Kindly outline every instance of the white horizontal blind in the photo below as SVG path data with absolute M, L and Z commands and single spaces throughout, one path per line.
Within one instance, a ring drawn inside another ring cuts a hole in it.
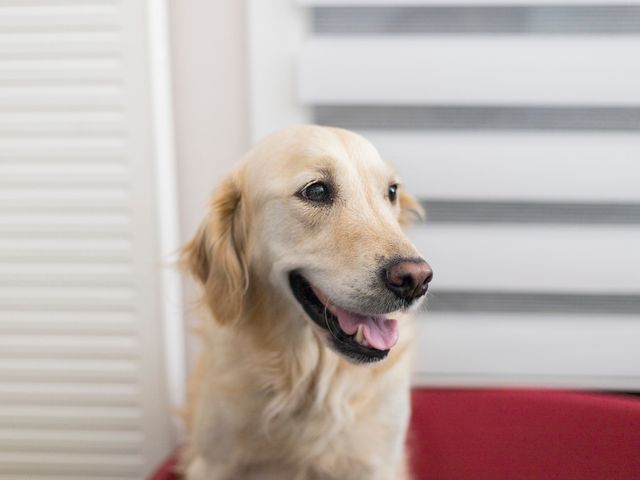
M 143 478 L 170 449 L 174 440 L 163 372 L 159 273 L 161 266 L 154 202 L 154 166 L 148 69 L 147 29 L 148 13 L 143 0 L 0 0 L 0 480 L 131 480 Z
M 546 5 L 553 6 L 576 5 L 580 6 L 589 5 L 636 5 L 640 3 L 638 0 L 626 0 L 624 1 L 612 0 L 503 0 L 394 0 L 297 0 L 301 5 L 310 6 L 322 6 L 326 7 L 333 6 L 343 7 L 358 6 L 362 7 L 371 6 L 401 7 L 406 6 L 461 6 L 465 7 L 474 6 L 517 5 L 531 6 L 532 5 Z
M 407 188 L 421 199 L 428 211 L 428 222 L 413 231 L 412 237 L 436 271 L 427 311 L 419 321 L 421 336 L 416 377 L 417 383 L 443 385 L 537 385 L 636 390 L 640 388 L 640 229 L 640 111 L 638 54 L 640 50 L 640 7 L 638 2 L 620 2 L 478 1 L 435 2 L 430 0 L 300 0 L 296 8 L 282 0 L 269 12 L 258 1 L 250 2 L 250 41 L 252 61 L 254 135 L 258 137 L 289 122 L 310 121 L 353 129 L 367 136 L 398 169 Z M 261 85 L 274 89 L 275 69 L 296 79 L 270 94 Z M 265 34 L 287 30 L 297 34 Z
M 305 48 L 300 69 L 300 97 L 303 102 L 312 104 L 355 105 L 472 105 L 621 106 L 640 103 L 640 91 L 636 88 L 640 74 L 640 63 L 632 61 L 640 50 L 640 36 L 604 37 L 545 37 L 541 38 L 497 36 L 465 36 L 432 36 L 425 38 L 346 38 L 334 37 L 309 40 Z M 393 89 L 388 83 L 393 78 Z
M 472 200 L 499 201 L 554 202 L 558 204 L 579 203 L 626 204 L 640 202 L 640 192 L 636 171 L 640 150 L 640 135 L 634 132 L 562 131 L 507 131 L 501 130 L 474 131 L 464 130 L 413 131 L 370 131 L 369 137 L 401 171 L 409 171 L 419 164 L 429 175 L 405 175 L 404 182 L 409 190 L 416 195 L 456 201 Z M 498 180 L 500 188 L 496 188 L 496 182 L 487 180 Z

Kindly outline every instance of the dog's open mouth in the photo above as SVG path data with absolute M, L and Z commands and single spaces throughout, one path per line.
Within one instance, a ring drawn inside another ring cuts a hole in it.
M 316 289 L 299 273 L 295 271 L 289 274 L 290 284 L 295 297 L 308 315 L 317 325 L 329 332 L 329 338 L 332 345 L 337 351 L 354 361 L 363 363 L 379 361 L 385 358 L 398 339 L 397 321 L 382 315 L 372 314 L 365 315 L 345 310 L 333 304 L 325 297 L 323 293 Z

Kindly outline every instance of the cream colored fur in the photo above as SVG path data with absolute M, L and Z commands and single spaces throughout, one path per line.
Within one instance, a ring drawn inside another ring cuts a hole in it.
M 421 212 L 417 203 L 400 188 L 398 201 L 393 203 L 385 196 L 389 183 L 396 180 L 393 172 L 368 142 L 349 131 L 307 125 L 273 134 L 250 151 L 214 194 L 209 212 L 195 238 L 184 248 L 183 263 L 203 287 L 203 303 L 215 319 L 202 324 L 203 352 L 192 377 L 187 413 L 188 443 L 182 458 L 187 480 L 237 480 L 262 479 L 295 480 L 409 480 L 404 444 L 409 412 L 409 380 L 413 326 L 410 313 L 393 313 L 400 325 L 400 340 L 384 361 L 356 366 L 326 346 L 326 332 L 313 324 L 291 294 L 287 280 L 289 270 L 303 267 L 310 280 L 339 305 L 356 309 L 356 293 L 366 285 L 366 277 L 385 257 L 418 255 L 400 228 L 412 214 Z M 329 213 L 303 203 L 295 194 L 320 173 L 331 176 L 340 187 L 340 199 Z

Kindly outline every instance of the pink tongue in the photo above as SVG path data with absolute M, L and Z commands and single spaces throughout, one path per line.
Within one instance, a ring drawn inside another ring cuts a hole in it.
M 380 350 L 385 350 L 389 349 L 395 345 L 398 339 L 398 334 L 397 321 L 393 319 L 389 319 L 382 316 L 364 316 L 344 310 L 332 305 L 332 311 L 336 316 L 343 331 L 349 335 L 355 334 L 359 325 L 363 325 L 363 333 L 364 337 L 371 347 Z

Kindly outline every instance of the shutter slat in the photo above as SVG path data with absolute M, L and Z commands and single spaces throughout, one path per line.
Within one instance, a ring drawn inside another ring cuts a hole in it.
M 60 35 L 44 34 L 40 35 L 28 34 L 10 34 L 0 33 L 0 57 L 7 55 L 14 57 L 19 57 L 39 55 L 45 56 L 56 55 L 68 55 L 72 56 L 79 55 L 117 55 L 121 50 L 117 33 L 106 33 L 89 35 L 85 33 Z M 3 17 L 0 13 L 0 23 Z
M 128 210 L 129 200 L 127 191 L 122 188 L 113 188 L 91 189 L 82 188 L 74 189 L 64 187 L 57 189 L 48 189 L 8 188 L 0 190 L 0 211 L 14 211 L 18 209 L 24 211 L 35 212 L 50 211 L 54 212 L 111 211 L 119 211 Z
M 8 6 L 0 6 L 0 27 L 11 30 L 62 29 L 70 30 L 77 29 L 87 30 L 118 27 L 118 21 L 117 10 L 109 6 L 85 6 L 80 5 L 60 6 L 21 6 L 12 5 Z
M 94 471 L 99 471 L 105 473 L 122 473 L 131 474 L 140 473 L 141 454 L 89 454 L 79 453 L 72 455 L 61 453 L 46 453 L 0 452 L 0 462 L 4 465 L 3 472 L 10 473 L 28 472 L 35 468 L 53 473 L 70 472 L 89 474 Z
M 34 18 L 41 18 L 48 21 L 53 16 L 60 18 L 76 17 L 81 18 L 90 15 L 109 15 L 116 16 L 118 12 L 116 0 L 107 1 L 98 3 L 86 2 L 31 2 L 28 0 L 24 2 L 11 2 L 3 1 L 0 5 L 0 18 L 11 18 L 15 17 Z
M 123 104 L 123 93 L 121 87 L 114 85 L 63 86 L 58 85 L 54 86 L 31 85 L 22 87 L 16 86 L 6 86 L 0 89 L 0 109 L 33 109 L 62 108 L 66 109 L 77 108 L 88 108 L 92 109 L 108 107 L 113 108 L 121 108 Z
M 123 112 L 27 112 L 15 112 L 13 113 L 0 113 L 0 136 L 14 135 L 37 136 L 47 137 L 59 135 L 68 137 L 83 134 L 90 139 L 93 136 L 122 136 L 126 131 L 123 124 L 124 116 Z
M 75 287 L 71 286 L 57 287 L 42 287 L 34 286 L 24 287 L 0 286 L 0 303 L 3 308 L 19 309 L 44 308 L 103 308 L 130 309 L 134 307 L 136 299 L 135 291 L 127 287 Z M 102 256 L 108 257 L 108 254 L 94 254 L 95 257 Z M 15 256 L 20 256 L 17 252 Z
M 9 85 L 28 84 L 41 84 L 56 85 L 66 82 L 77 84 L 92 84 L 97 82 L 104 83 L 120 83 L 123 79 L 121 60 L 117 58 L 98 58 L 94 57 L 84 58 L 70 58 L 55 60 L 44 58 L 33 59 L 21 56 L 14 58 L 0 58 L 0 83 Z
M 105 333 L 131 329 L 135 328 L 136 316 L 131 313 L 123 313 L 90 311 L 65 311 L 61 312 L 15 311 L 3 309 L 0 313 L 0 328 L 7 330 L 36 330 L 42 333 L 50 333 L 57 332 L 63 334 L 72 331 L 68 326 L 75 325 L 74 333 L 96 332 Z M 94 269 L 90 265 L 88 269 Z
M 115 453 L 124 453 L 139 452 L 143 439 L 136 432 L 119 431 L 102 433 L 101 438 L 96 439 L 94 435 L 83 431 L 56 432 L 33 430 L 25 430 L 14 432 L 0 430 L 0 449 L 7 451 L 40 452 L 46 453 L 67 451 L 71 450 L 92 453 L 104 452 Z
M 70 264 L 62 262 L 21 264 L 6 262 L 0 264 L 0 285 L 7 285 L 20 286 L 24 285 L 43 286 L 67 285 L 71 286 L 90 285 L 102 286 L 119 285 L 132 285 L 131 277 L 133 270 L 131 265 L 125 262 Z M 1 324 L 0 329 L 2 329 L 5 324 Z
M 139 387 L 128 382 L 105 382 L 101 383 L 91 382 L 60 382 L 44 381 L 35 383 L 31 382 L 21 382 L 16 380 L 3 382 L 0 391 L 7 400 L 26 398 L 31 402 L 38 403 L 46 402 L 51 397 L 52 404 L 61 399 L 67 399 L 77 397 L 79 402 L 88 401 L 103 402 L 102 406 L 117 405 L 137 405 L 139 398 Z M 15 431 L 14 436 L 19 438 L 23 435 L 29 435 L 29 431 Z M 129 434 L 140 436 L 140 432 L 133 431 Z M 2 430 L 0 428 L 0 438 L 7 439 L 1 435 Z M 54 432 L 49 434 L 53 436 Z
M 60 475 L 56 475 L 55 473 L 43 474 L 35 474 L 27 473 L 26 475 L 14 474 L 4 474 L 0 475 L 0 480 L 139 480 L 139 476 L 134 474 L 130 475 L 118 474 L 100 474 L 96 475 L 92 474 L 87 475 L 85 474 L 71 474 L 67 472 L 67 473 Z

